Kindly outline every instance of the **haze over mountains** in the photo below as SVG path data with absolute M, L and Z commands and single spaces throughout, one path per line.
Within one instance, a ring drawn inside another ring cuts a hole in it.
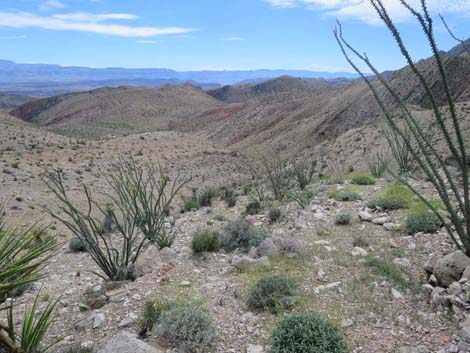
M 19 94 L 24 94 L 40 96 L 87 90 L 101 87 L 125 85 L 154 87 L 166 84 L 175 84 L 190 83 L 204 88 L 235 84 L 241 82 L 259 82 L 285 75 L 307 78 L 322 78 L 326 79 L 345 78 L 352 79 L 358 76 L 347 72 L 332 73 L 302 70 L 271 70 L 207 71 L 188 71 L 180 72 L 168 69 L 160 68 L 129 69 L 123 68 L 96 68 L 42 64 L 20 64 L 6 60 L 0 60 L 0 92 Z

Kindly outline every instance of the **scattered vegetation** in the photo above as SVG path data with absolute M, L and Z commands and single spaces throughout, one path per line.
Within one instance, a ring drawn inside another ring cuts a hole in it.
M 380 258 L 369 256 L 364 263 L 366 267 L 370 268 L 373 272 L 382 277 L 398 285 L 402 288 L 406 288 L 409 285 L 408 282 L 398 267 L 392 262 L 385 258 Z
M 269 209 L 268 213 L 268 217 L 271 223 L 274 223 L 279 221 L 282 215 L 282 214 L 281 210 L 277 207 L 273 207 Z
M 192 251 L 196 254 L 206 252 L 217 252 L 220 248 L 221 244 L 220 243 L 220 236 L 218 232 L 214 230 L 209 229 L 205 229 L 195 233 L 192 239 L 191 245 Z
M 268 236 L 265 230 L 257 228 L 253 226 L 244 220 L 240 219 L 240 220 L 233 221 L 227 224 L 224 228 L 221 235 L 221 240 L 222 246 L 225 250 L 230 252 L 239 249 L 240 251 L 247 252 L 249 251 L 251 247 L 256 247 Z
M 293 305 L 293 296 L 295 295 L 299 285 L 291 279 L 283 275 L 271 275 L 262 278 L 253 286 L 249 292 L 247 304 L 252 309 L 258 310 L 269 309 L 272 313 L 276 313 L 289 308 Z
M 201 205 L 198 200 L 193 199 L 192 197 L 189 197 L 184 199 L 183 208 L 184 211 L 187 212 L 201 208 Z
M 441 228 L 443 224 L 440 218 L 436 216 L 433 212 L 429 210 L 423 211 L 415 211 L 409 214 L 406 221 L 406 230 L 407 234 L 415 234 L 419 232 L 430 233 L 435 233 Z
M 331 193 L 329 194 L 335 197 L 333 198 L 337 201 L 347 202 L 350 201 L 356 201 L 361 199 L 361 197 L 358 193 L 354 191 L 344 190 L 338 190 L 338 192 Z
M 295 163 L 293 168 L 293 172 L 296 178 L 297 183 L 300 189 L 301 190 L 305 190 L 306 187 L 313 182 L 314 175 L 316 170 L 317 161 L 312 161 L 302 160 Z
M 376 183 L 374 179 L 370 176 L 368 174 L 362 173 L 355 173 L 351 178 L 351 184 L 360 185 L 373 185 Z
M 256 200 L 248 203 L 245 210 L 245 213 L 249 215 L 253 215 L 257 214 L 261 211 L 262 207 L 260 202 Z
M 320 317 L 316 314 L 311 314 L 307 315 L 294 315 L 280 321 L 274 331 L 272 337 L 272 346 L 271 353 L 347 353 L 348 350 L 343 336 L 337 327 L 329 321 Z
M 335 216 L 335 224 L 340 225 L 347 225 L 351 223 L 352 217 L 350 213 L 340 213 Z
M 410 207 L 413 201 L 413 196 L 410 190 L 406 187 L 398 183 L 394 183 L 386 186 L 382 196 L 374 200 L 372 200 L 368 203 L 368 207 L 375 208 L 379 207 L 386 210 L 395 210 Z
M 68 245 L 69 249 L 69 251 L 74 253 L 81 252 L 86 252 L 86 247 L 85 245 L 80 238 L 75 237 L 70 240 Z
M 286 160 L 282 160 L 278 155 L 269 158 L 263 157 L 261 161 L 267 181 L 268 185 L 272 192 L 275 199 L 279 201 L 283 199 L 285 195 L 289 188 L 289 172 Z
M 353 247 L 358 247 L 365 248 L 369 247 L 370 244 L 369 243 L 364 237 L 360 236 L 359 236 L 353 239 Z
M 314 198 L 315 194 L 313 191 L 306 189 L 300 192 L 296 193 L 297 192 L 287 192 L 286 194 L 288 198 L 292 201 L 296 202 L 300 208 L 304 209 L 305 208 L 309 205 L 312 199 Z

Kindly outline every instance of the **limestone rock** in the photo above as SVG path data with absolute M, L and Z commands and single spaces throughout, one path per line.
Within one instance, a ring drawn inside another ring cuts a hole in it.
M 467 266 L 470 266 L 470 258 L 465 255 L 462 251 L 455 251 L 436 261 L 436 262 L 433 268 L 433 273 L 434 275 L 442 286 L 447 287 L 452 283 L 460 280 L 464 271 Z

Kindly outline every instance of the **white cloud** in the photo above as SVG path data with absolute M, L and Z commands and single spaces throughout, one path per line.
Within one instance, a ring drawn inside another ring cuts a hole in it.
M 242 41 L 246 39 L 239 37 L 223 37 L 225 38 L 220 38 L 220 40 L 225 41 Z
M 75 31 L 95 33 L 123 37 L 151 37 L 165 35 L 189 33 L 195 31 L 195 29 L 179 27 L 145 27 L 125 25 L 121 25 L 107 22 L 110 20 L 126 20 L 135 19 L 138 17 L 130 14 L 98 14 L 76 13 L 47 16 L 39 16 L 35 14 L 26 12 L 0 12 L 0 27 L 19 28 L 37 28 L 61 31 Z
M 58 9 L 62 9 L 67 7 L 68 6 L 58 0 L 48 0 L 39 6 L 39 9 L 42 11 L 48 11 Z
M 369 0 L 263 0 L 278 8 L 287 7 L 303 7 L 308 9 L 321 11 L 327 14 L 342 19 L 347 18 L 356 19 L 371 24 L 377 24 L 381 22 L 376 13 Z M 470 15 L 470 0 L 428 0 L 428 7 L 431 13 L 455 14 L 462 15 Z M 381 0 L 392 18 L 399 22 L 406 22 L 413 17 L 406 8 L 401 4 L 399 0 Z M 421 9 L 420 0 L 407 0 L 410 4 L 418 9 Z

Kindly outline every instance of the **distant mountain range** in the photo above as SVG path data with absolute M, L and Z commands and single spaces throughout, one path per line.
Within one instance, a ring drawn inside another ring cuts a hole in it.
M 156 87 L 166 84 L 176 84 L 189 83 L 204 88 L 215 88 L 225 85 L 231 85 L 239 83 L 259 83 L 274 78 L 287 75 L 295 77 L 308 78 L 337 79 L 335 78 L 356 79 L 357 75 L 345 72 L 332 73 L 303 70 L 273 70 L 201 71 L 177 71 L 160 68 L 137 69 L 115 68 L 96 68 L 42 64 L 21 64 L 6 60 L 0 60 L 0 92 L 6 93 L 43 96 L 47 96 L 70 92 L 82 91 L 107 86 L 119 86 L 123 85 Z

